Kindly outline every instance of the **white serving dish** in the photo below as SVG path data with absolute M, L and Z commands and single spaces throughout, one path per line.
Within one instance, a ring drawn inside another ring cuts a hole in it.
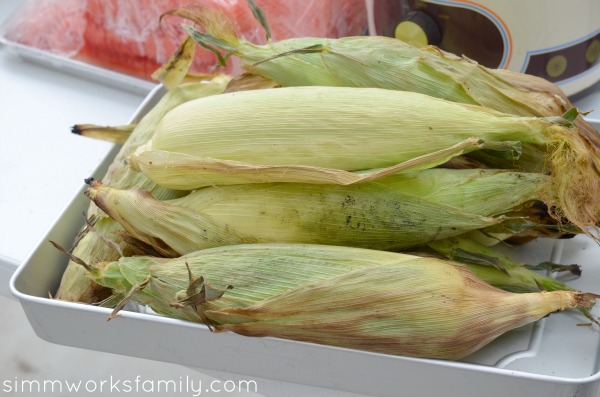
M 120 318 L 107 322 L 110 309 L 48 299 L 49 293 L 56 291 L 67 262 L 66 258 L 48 242 L 52 240 L 64 247 L 69 247 L 83 222 L 81 213 L 87 210 L 89 201 L 83 196 L 83 185 L 80 193 L 76 195 L 31 255 L 19 267 L 11 279 L 11 292 L 20 302 L 36 334 L 44 340 L 58 344 L 173 363 L 195 368 L 232 374 L 379 396 L 406 396 L 443 395 L 447 397 L 472 395 L 501 396 L 564 396 L 595 397 L 600 384 L 599 352 L 600 332 L 595 326 L 576 326 L 587 320 L 575 312 L 556 313 L 533 324 L 507 333 L 478 352 L 460 362 L 408 358 L 271 338 L 252 338 L 229 333 L 212 333 L 203 325 L 163 317 L 142 312 L 122 311 Z M 588 238 L 578 238 L 559 241 L 540 239 L 512 251 L 516 258 L 533 264 L 546 260 L 564 263 L 578 263 L 584 270 L 581 278 L 567 280 L 574 288 L 600 293 L 600 267 L 596 260 L 600 255 L 600 247 Z M 131 121 L 138 121 L 163 94 L 158 86 L 144 101 Z M 117 152 L 116 147 L 98 167 L 94 176 L 101 177 Z

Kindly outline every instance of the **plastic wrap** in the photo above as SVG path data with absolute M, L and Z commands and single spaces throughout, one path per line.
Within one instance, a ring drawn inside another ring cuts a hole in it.
M 147 80 L 154 71 L 163 64 L 176 49 L 185 35 L 181 26 L 182 18 L 169 15 L 159 22 L 160 15 L 171 9 L 193 5 L 221 9 L 236 22 L 239 35 L 252 42 L 262 44 L 266 42 L 264 31 L 254 18 L 246 0 L 156 0 L 150 1 L 128 0 L 27 0 L 15 14 L 5 28 L 4 36 L 10 41 Z M 333 38 L 364 34 L 368 25 L 364 0 L 317 0 L 301 1 L 271 0 L 255 0 L 256 4 L 263 9 L 270 25 L 274 41 L 293 37 L 312 36 Z M 211 73 L 217 64 L 216 56 L 198 46 L 192 72 Z M 239 73 L 232 62 L 224 71 L 233 74 Z

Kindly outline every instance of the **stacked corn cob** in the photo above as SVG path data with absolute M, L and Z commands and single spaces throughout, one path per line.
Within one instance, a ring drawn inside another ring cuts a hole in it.
M 222 75 L 207 83 L 183 83 L 182 67 L 164 67 L 160 73 L 171 90 L 132 131 L 108 174 L 101 181 L 90 179 L 86 195 L 92 200 L 89 224 L 78 237 L 56 298 L 115 307 L 113 315 L 129 300 L 152 307 L 155 312 L 246 335 L 279 337 L 410 356 L 457 359 L 472 353 L 506 331 L 562 309 L 581 308 L 586 314 L 596 296 L 576 291 L 495 251 L 491 244 L 501 241 L 523 241 L 542 236 L 556 238 L 582 233 L 597 240 L 600 209 L 600 147 L 577 111 L 569 111 L 569 101 L 551 84 L 532 77 L 492 70 L 432 48 L 417 49 L 390 38 L 360 37 L 335 40 L 303 38 L 256 46 L 235 37 L 214 11 L 208 24 L 205 15 L 183 10 L 170 12 L 209 26 L 208 34 L 189 28 L 190 37 L 208 47 L 240 57 L 248 73 L 231 81 Z M 183 56 L 192 48 L 187 38 L 178 56 Z M 170 65 L 182 65 L 176 58 Z

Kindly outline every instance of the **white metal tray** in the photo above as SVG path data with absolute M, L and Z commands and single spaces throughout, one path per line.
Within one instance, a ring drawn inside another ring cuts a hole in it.
M 48 294 L 56 291 L 67 262 L 66 258 L 48 242 L 52 240 L 65 247 L 70 246 L 76 233 L 82 226 L 82 216 L 90 202 L 83 196 L 84 185 L 74 198 L 34 251 L 15 272 L 10 283 L 11 291 L 20 301 L 31 325 L 39 337 L 52 343 L 179 364 L 195 368 L 378 396 L 480 396 L 564 396 L 595 397 L 600 383 L 599 353 L 600 331 L 594 326 L 576 326 L 587 321 L 576 312 L 556 313 L 533 324 L 511 331 L 461 362 L 408 358 L 271 338 L 252 338 L 230 333 L 211 333 L 205 326 L 146 313 L 122 311 L 120 318 L 107 322 L 110 309 L 48 299 Z M 564 263 L 577 263 L 583 267 L 583 277 L 564 280 L 577 289 L 600 293 L 600 247 L 588 238 L 579 237 L 560 241 L 540 239 L 512 251 L 516 258 L 532 263 L 548 260 Z M 131 122 L 139 120 L 156 102 L 162 93 L 157 87 L 143 102 Z M 104 160 L 93 176 L 101 178 L 117 151 L 117 147 Z
M 15 42 L 7 38 L 5 33 L 11 17 L 8 17 L 0 28 L 0 44 L 16 55 L 28 61 L 66 73 L 132 93 L 137 94 L 146 95 L 158 84 L 121 73 L 63 56 L 55 54 Z M 17 14 L 19 10 L 19 5 L 13 13 Z
M 576 107 L 577 106 L 583 112 L 592 111 L 585 118 L 596 130 L 600 131 L 600 81 L 594 85 L 570 98 Z

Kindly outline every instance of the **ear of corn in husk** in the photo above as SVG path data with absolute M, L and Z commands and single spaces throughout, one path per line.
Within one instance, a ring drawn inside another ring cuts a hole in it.
M 357 270 L 323 282 L 301 287 L 246 308 L 237 308 L 208 311 L 206 315 L 220 324 L 216 329 L 230 331 L 249 336 L 269 336 L 391 354 L 441 359 L 458 360 L 478 350 L 505 332 L 537 320 L 553 312 L 582 306 L 589 307 L 589 298 L 576 292 L 565 291 L 513 294 L 492 287 L 480 280 L 464 267 L 449 267 L 447 263 L 431 263 L 426 265 L 406 266 L 401 272 L 397 266 L 389 265 Z
M 152 108 L 136 126 L 130 137 L 116 156 L 103 179 L 112 186 L 123 188 L 144 189 L 152 192 L 155 197 L 163 199 L 175 198 L 184 194 L 175 190 L 156 185 L 142 174 L 132 171 L 127 164 L 127 157 L 140 145 L 147 142 L 151 137 L 157 124 L 166 112 L 181 104 L 194 98 L 222 93 L 230 78 L 226 76 L 218 76 L 208 83 L 191 83 L 182 85 L 171 90 L 164 95 L 157 105 Z M 87 216 L 95 231 L 91 232 L 89 227 L 84 227 L 76 238 L 74 245 L 70 250 L 73 255 L 88 263 L 94 263 L 99 261 L 116 260 L 122 253 L 105 243 L 105 238 L 116 242 L 127 255 L 127 245 L 115 232 L 121 229 L 119 224 L 107 216 L 92 203 L 89 208 Z M 84 269 L 79 265 L 70 261 L 62 277 L 58 291 L 55 295 L 56 299 L 79 302 L 93 303 L 103 299 L 106 294 L 106 290 L 99 286 L 92 283 L 86 278 Z
M 536 320 L 556 311 L 589 306 L 597 296 L 573 291 L 561 291 L 515 294 L 499 290 L 485 283 L 462 265 L 433 258 L 345 247 L 292 244 L 253 244 L 208 249 L 170 260 L 140 257 L 122 258 L 117 262 L 101 264 L 90 270 L 89 278 L 112 289 L 116 296 L 127 297 L 139 303 L 148 305 L 158 313 L 193 321 L 250 336 L 270 336 L 393 354 L 444 359 L 459 359 L 475 351 L 509 330 Z
M 519 162 L 513 158 L 520 153 L 519 146 L 537 160 L 535 168 L 527 171 L 544 172 L 549 168 L 551 176 L 543 199 L 557 219 L 564 218 L 583 230 L 595 229 L 600 209 L 600 192 L 599 175 L 594 169 L 595 157 L 587 151 L 575 128 L 570 128 L 540 118 L 511 116 L 477 106 L 460 104 L 409 92 L 370 88 L 326 87 L 291 87 L 232 93 L 192 101 L 169 112 L 159 126 L 152 140 L 130 157 L 131 164 L 157 183 L 173 188 L 190 189 L 211 185 L 274 181 L 348 184 L 367 181 L 398 172 L 437 166 L 455 156 L 474 149 L 487 148 L 497 156 L 509 156 L 511 167 L 519 167 Z
M 561 115 L 571 107 L 566 96 L 559 88 L 543 79 L 503 70 L 496 70 L 484 67 L 472 60 L 443 51 L 433 46 L 418 48 L 397 39 L 377 36 L 344 37 L 337 39 L 309 37 L 294 38 L 277 41 L 270 41 L 264 45 L 256 45 L 236 36 L 228 17 L 217 10 L 182 10 L 177 15 L 195 22 L 204 32 L 185 26 L 190 36 L 200 44 L 239 58 L 243 68 L 249 72 L 269 78 L 284 86 L 324 85 L 333 86 L 376 87 L 419 92 L 457 102 L 477 104 L 511 114 L 540 116 Z
M 309 243 L 339 245 L 388 250 L 405 250 L 435 240 L 497 225 L 500 231 L 506 218 L 502 215 L 514 211 L 511 217 L 517 219 L 525 217 L 519 212 L 539 197 L 539 191 L 545 184 L 547 176 L 539 174 L 477 169 L 463 170 L 430 169 L 421 171 L 394 175 L 372 182 L 349 186 L 284 183 L 256 184 L 207 187 L 195 191 L 181 198 L 170 200 L 157 200 L 145 191 L 115 189 L 94 180 L 85 194 L 134 237 L 147 243 L 157 240 L 180 255 L 206 248 L 222 245 L 263 242 Z M 162 249 L 162 244 L 155 249 Z
M 349 172 L 389 167 L 397 173 L 396 165 L 420 157 L 442 152 L 440 156 L 424 162 L 411 163 L 402 171 L 436 166 L 467 150 L 491 148 L 514 160 L 520 154 L 519 147 L 521 141 L 543 146 L 549 132 L 563 127 L 540 119 L 515 117 L 494 112 L 487 109 L 448 102 L 419 94 L 382 89 L 334 87 L 293 87 L 230 93 L 189 102 L 168 113 L 158 127 L 151 141 L 130 157 L 132 165 L 160 184 L 174 188 L 189 189 L 218 184 L 240 183 L 239 174 L 255 168 L 263 180 L 301 182 L 305 179 L 317 184 L 321 173 L 321 183 L 332 183 L 336 172 L 343 177 Z M 188 163 L 178 168 L 179 158 L 186 158 L 198 165 L 189 171 Z M 359 175 L 358 179 L 338 182 L 344 184 L 363 181 L 371 175 Z M 268 166 L 276 166 L 276 173 L 267 174 Z M 232 176 L 239 180 L 229 181 Z M 217 163 L 224 164 L 220 170 Z M 464 142 L 471 143 L 459 147 Z

